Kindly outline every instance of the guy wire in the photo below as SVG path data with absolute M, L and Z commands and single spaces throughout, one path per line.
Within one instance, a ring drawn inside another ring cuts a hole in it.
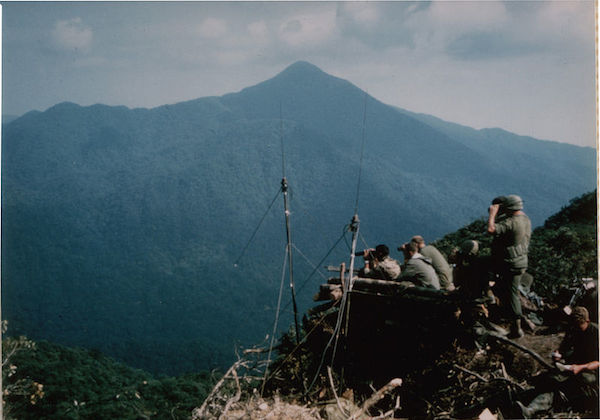
M 363 163 L 365 142 L 366 122 L 367 101 L 368 95 L 365 91 L 364 104 L 364 109 L 362 131 L 362 139 L 360 160 L 359 167 L 359 173 L 357 185 L 356 200 L 354 212 L 356 215 L 358 212 L 358 207 L 360 191 L 360 187 Z
M 234 267 L 237 266 L 237 265 L 244 255 L 248 247 L 254 238 L 260 227 L 271 209 L 279 195 L 281 191 L 281 188 L 280 188 L 271 202 L 255 229 L 250 238 L 242 250 L 240 255 L 236 261 L 234 263 Z
M 282 110 L 282 104 L 280 100 L 280 141 L 281 145 L 282 165 L 282 177 L 285 178 L 285 156 L 284 152 L 283 131 Z
M 265 368 L 263 383 L 261 389 L 261 397 L 264 391 L 264 387 L 266 383 L 268 373 L 269 365 L 271 361 L 271 356 L 273 348 L 279 317 L 281 305 L 282 295 L 285 278 L 285 273 L 288 254 L 288 248 L 286 245 L 286 251 L 283 262 L 282 266 L 282 270 L 280 286 L 277 305 L 276 313 L 275 318 L 269 349 L 267 360 L 267 364 Z

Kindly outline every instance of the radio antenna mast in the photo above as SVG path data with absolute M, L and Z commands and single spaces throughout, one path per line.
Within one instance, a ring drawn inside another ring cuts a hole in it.
M 286 227 L 287 245 L 288 264 L 290 285 L 293 306 L 295 331 L 296 344 L 299 344 L 299 333 L 300 333 L 298 321 L 298 312 L 296 298 L 295 287 L 293 275 L 293 258 L 291 234 L 291 230 L 290 213 L 288 199 L 288 185 L 285 172 L 285 158 L 283 138 L 283 128 L 281 102 L 280 104 L 280 136 L 282 156 L 282 170 L 283 174 L 281 184 L 281 190 L 283 194 L 284 202 L 284 210 Z

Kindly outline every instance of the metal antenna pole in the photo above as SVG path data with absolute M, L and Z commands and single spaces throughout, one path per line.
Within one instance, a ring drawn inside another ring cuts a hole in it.
M 354 267 L 356 248 L 357 244 L 360 221 L 357 213 L 355 213 L 352 219 L 350 227 L 350 231 L 352 232 L 351 255 L 350 264 L 350 272 L 349 270 L 350 275 L 349 290 L 352 290 L 353 282 L 354 284 L 352 275 Z
M 353 276 L 356 247 L 358 238 L 358 233 L 360 221 L 357 213 L 355 213 L 350 224 L 350 230 L 353 235 L 352 239 L 350 265 L 349 270 L 349 278 L 345 285 L 342 285 L 343 289 L 343 293 L 338 320 L 338 324 L 336 325 L 335 342 L 332 355 L 331 365 L 333 368 L 334 361 L 337 354 L 337 348 L 340 335 L 347 336 L 349 322 L 350 304 L 350 292 L 353 287 L 354 280 Z M 342 322 L 344 326 L 342 329 Z
M 291 237 L 290 214 L 288 203 L 288 186 L 286 178 L 283 176 L 281 183 L 281 187 L 284 199 L 284 205 L 286 226 L 287 242 L 287 250 L 289 265 L 290 288 L 291 288 L 293 308 L 294 312 L 295 333 L 297 345 L 299 342 L 299 329 L 297 312 L 298 313 L 295 293 L 295 289 L 293 275 L 293 265 L 292 244 Z
M 349 276 L 350 278 L 348 284 L 348 293 L 353 289 L 354 279 L 353 275 L 354 271 L 355 256 L 360 222 L 357 213 L 355 213 L 352 220 L 350 227 L 350 231 L 352 232 L 352 236 L 351 255 Z M 346 302 L 345 315 L 345 320 L 344 333 L 346 336 L 348 332 L 348 328 L 350 309 L 350 304 L 351 302 L 349 294 Z

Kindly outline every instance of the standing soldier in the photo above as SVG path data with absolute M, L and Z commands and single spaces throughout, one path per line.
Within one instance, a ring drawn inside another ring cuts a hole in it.
M 524 335 L 521 325 L 522 310 L 518 288 L 522 277 L 528 266 L 528 249 L 531 233 L 531 221 L 523 211 L 523 201 L 518 195 L 510 195 L 506 197 L 498 197 L 493 200 L 489 210 L 488 226 L 487 231 L 494 236 L 492 243 L 492 258 L 495 272 L 499 275 L 499 286 L 501 290 L 502 302 L 510 302 L 510 313 L 511 325 L 509 337 L 518 338 Z

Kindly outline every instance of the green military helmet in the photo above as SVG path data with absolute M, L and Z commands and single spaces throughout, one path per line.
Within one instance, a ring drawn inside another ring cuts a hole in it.
M 507 210 L 517 211 L 523 209 L 523 201 L 520 196 L 516 195 L 508 195 L 504 203 L 503 202 L 504 206 Z
M 479 251 L 479 245 L 478 241 L 474 240 L 466 240 L 461 243 L 459 251 L 462 255 L 477 255 Z

